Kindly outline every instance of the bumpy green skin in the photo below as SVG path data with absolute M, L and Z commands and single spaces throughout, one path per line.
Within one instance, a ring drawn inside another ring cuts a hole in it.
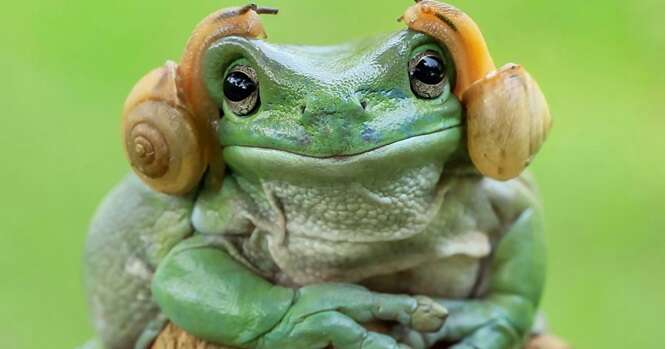
M 152 300 L 150 286 L 154 271 L 161 260 L 176 244 L 192 234 L 191 217 L 193 206 L 193 198 L 178 198 L 156 193 L 147 188 L 134 176 L 129 176 L 126 180 L 110 193 L 100 207 L 91 227 L 85 250 L 85 281 L 94 325 L 108 348 L 130 348 L 149 323 L 157 319 L 159 314 L 159 307 Z
M 391 35 L 334 47 L 318 48 L 275 45 L 237 37 L 221 39 L 206 55 L 204 72 L 210 93 L 224 111 L 218 130 L 228 171 L 221 189 L 203 187 L 190 197 L 178 198 L 152 193 L 131 175 L 103 203 L 92 227 L 86 250 L 87 282 L 95 325 L 106 348 L 143 347 L 166 318 L 197 337 L 212 342 L 251 349 L 321 349 L 332 343 L 338 349 L 428 348 L 438 341 L 457 342 L 453 348 L 518 349 L 532 326 L 543 287 L 545 258 L 540 207 L 532 184 L 527 176 L 503 183 L 479 176 L 470 166 L 463 143 L 463 110 L 448 84 L 442 96 L 431 101 L 414 96 L 407 75 L 408 61 L 425 48 L 448 53 L 426 36 L 405 30 Z M 239 62 L 257 69 L 262 104 L 250 117 L 238 117 L 228 109 L 219 86 L 224 72 Z M 387 320 L 395 323 L 392 333 L 380 334 L 366 330 L 361 323 Z M 452 63 L 448 74 L 454 82 Z

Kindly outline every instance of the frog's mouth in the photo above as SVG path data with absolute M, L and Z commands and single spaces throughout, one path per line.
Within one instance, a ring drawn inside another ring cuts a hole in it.
M 463 125 L 460 124 L 449 126 L 436 131 L 408 137 L 403 139 L 378 145 L 372 148 L 367 149 L 354 153 L 339 155 L 321 156 L 315 158 L 322 159 L 331 159 L 339 161 L 343 161 L 360 155 L 374 152 L 379 151 L 384 148 L 389 148 L 393 146 L 398 147 L 404 145 L 408 145 L 409 141 L 417 138 L 440 133 L 444 132 L 451 129 L 459 128 Z M 404 144 L 399 144 L 403 142 L 407 142 Z
M 349 181 L 367 177 L 375 179 L 386 176 L 393 176 L 402 169 L 408 169 L 429 164 L 437 164 L 442 167 L 445 162 L 457 149 L 462 138 L 461 125 L 455 125 L 435 132 L 414 136 L 367 150 L 354 154 L 336 155 L 325 157 L 314 157 L 277 149 L 250 146 L 234 145 L 225 147 L 223 151 L 224 160 L 232 171 L 256 178 L 268 178 L 278 180 L 297 180 L 301 182 L 326 180 L 335 181 Z

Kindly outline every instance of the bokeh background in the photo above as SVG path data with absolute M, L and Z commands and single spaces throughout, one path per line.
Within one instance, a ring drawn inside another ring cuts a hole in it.
M 547 229 L 550 251 L 550 268 L 544 304 L 552 328 L 579 348 L 662 348 L 665 344 L 665 177 L 665 31 L 662 20 L 665 4 L 662 0 L 568 0 L 550 1 L 510 0 L 496 1 L 456 0 L 452 2 L 470 13 L 482 28 L 497 63 L 522 62 L 538 80 L 549 98 L 555 122 L 553 134 L 533 166 L 546 203 Z M 175 1 L 171 0 L 127 0 L 105 1 L 66 0 L 62 1 L 15 1 L 4 3 L 0 12 L 0 194 L 0 342 L 3 349 L 72 348 L 92 335 L 80 279 L 82 245 L 90 218 L 103 195 L 129 171 L 121 149 L 119 123 L 121 104 L 132 86 L 145 72 L 169 58 L 178 59 L 190 32 L 199 19 L 217 8 L 239 4 L 228 0 Z M 326 44 L 403 28 L 395 20 L 412 1 L 406 0 L 265 0 L 260 4 L 280 7 L 280 16 L 264 18 L 272 42 Z

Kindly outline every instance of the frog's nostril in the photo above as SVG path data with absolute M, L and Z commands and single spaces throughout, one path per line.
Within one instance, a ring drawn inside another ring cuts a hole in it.
M 364 115 L 369 105 L 368 101 L 366 99 L 356 98 L 346 98 L 336 96 L 329 98 L 322 98 L 310 97 L 297 106 L 302 116 L 306 118 L 317 118 L 333 116 L 337 115 L 342 118 L 352 118 L 360 115 Z

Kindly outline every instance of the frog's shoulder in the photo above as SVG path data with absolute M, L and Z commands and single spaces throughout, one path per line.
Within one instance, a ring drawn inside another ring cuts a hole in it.
M 533 209 L 539 212 L 542 211 L 542 204 L 539 195 L 538 189 L 533 175 L 530 172 L 526 171 L 519 176 L 513 179 L 506 181 L 501 181 L 485 177 L 481 182 L 481 186 L 498 217 L 504 222 L 511 222 L 515 220 L 526 210 Z
M 192 233 L 191 223 L 192 197 L 177 197 L 157 193 L 146 187 L 133 173 L 127 177 L 109 193 L 98 209 L 91 224 L 85 248 L 84 279 L 92 309 L 92 314 L 97 331 L 106 346 L 120 348 L 131 347 L 148 323 L 156 318 L 157 310 L 150 296 L 150 284 L 154 270 L 161 260 L 174 246 Z
M 443 215 L 447 214 L 447 221 L 468 221 L 464 228 L 468 225 L 485 232 L 500 231 L 502 227 L 508 226 L 526 210 L 531 209 L 541 210 L 541 204 L 533 176 L 527 172 L 514 179 L 506 181 L 501 181 L 475 174 L 457 176 L 450 181 L 449 189 L 446 195 L 447 200 L 444 204 Z
M 441 243 L 436 244 L 440 256 L 464 255 L 477 258 L 484 257 L 490 253 L 493 241 L 499 240 L 507 230 L 526 210 L 534 208 L 540 211 L 540 205 L 535 184 L 531 175 L 526 173 L 519 177 L 508 181 L 499 181 L 474 173 L 450 177 L 440 212 L 429 227 L 434 233 L 434 238 Z
M 137 258 L 147 261 L 151 264 L 156 264 L 175 244 L 191 234 L 191 214 L 193 206 L 193 198 L 189 196 L 185 197 L 166 195 L 153 191 L 141 182 L 134 174 L 130 174 L 109 193 L 99 207 L 91 223 L 87 241 L 86 252 L 93 255 L 103 249 L 116 248 L 127 246 L 137 254 L 141 254 Z
M 207 234 L 230 234 L 237 235 L 251 232 L 253 224 L 250 219 L 250 216 L 254 216 L 254 222 L 259 214 L 255 212 L 253 202 L 249 194 L 242 190 L 236 178 L 232 175 L 228 175 L 224 178 L 222 186 L 218 188 L 210 187 L 204 187 L 199 194 L 194 205 L 192 217 L 192 223 L 196 232 Z

